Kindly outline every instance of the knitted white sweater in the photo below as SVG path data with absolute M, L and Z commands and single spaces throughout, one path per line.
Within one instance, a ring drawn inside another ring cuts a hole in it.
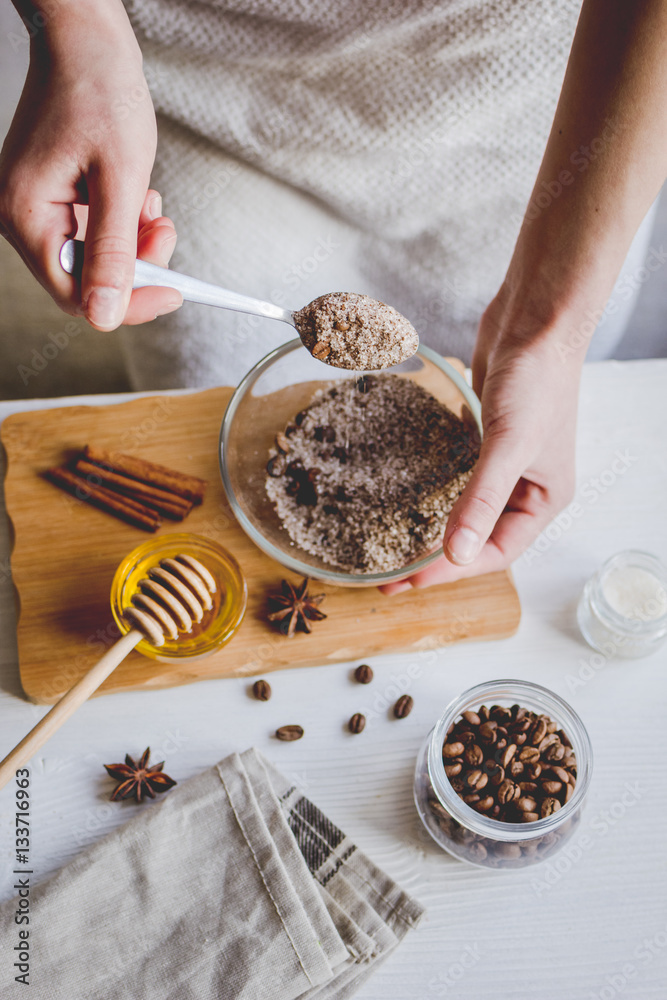
M 235 0 L 125 0 L 144 53 L 147 75 L 160 119 L 160 142 L 154 178 L 180 234 L 172 266 L 241 291 L 298 308 L 320 293 L 338 290 L 362 291 L 388 301 L 413 321 L 425 343 L 468 360 L 479 318 L 503 278 L 538 169 L 557 102 L 580 5 L 577 0 Z M 182 310 L 140 331 L 123 332 L 136 386 L 202 385 L 237 381 L 254 361 L 290 335 L 288 327 L 188 304 Z

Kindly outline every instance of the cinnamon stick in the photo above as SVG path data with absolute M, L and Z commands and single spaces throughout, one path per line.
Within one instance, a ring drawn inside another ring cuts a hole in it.
M 51 481 L 76 497 L 114 515 L 127 523 L 154 533 L 162 525 L 158 515 L 138 502 L 122 496 L 102 487 L 96 486 L 78 476 L 69 469 L 62 467 L 56 467 L 46 470 L 45 475 Z
M 87 461 L 111 471 L 168 492 L 174 493 L 198 505 L 202 503 L 207 485 L 205 480 L 179 472 L 137 457 L 87 445 L 84 454 Z
M 141 502 L 156 509 L 164 508 L 173 514 L 181 514 L 172 518 L 180 521 L 189 513 L 193 506 L 192 502 L 178 495 L 155 487 L 112 471 L 79 458 L 74 467 L 75 472 L 93 484 L 103 483 L 114 490 L 137 499 Z

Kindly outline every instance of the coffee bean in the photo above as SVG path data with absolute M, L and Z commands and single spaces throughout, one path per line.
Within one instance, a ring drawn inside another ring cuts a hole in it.
M 521 848 L 519 844 L 504 842 L 498 842 L 495 846 L 495 852 L 497 856 L 511 860 L 518 859 L 521 855 Z
M 261 679 L 256 681 L 253 685 L 253 694 L 256 699 L 262 701 L 267 701 L 270 699 L 272 692 L 269 683 L 265 680 Z
M 488 775 L 478 769 L 469 772 L 465 780 L 469 788 L 473 789 L 479 792 L 481 790 L 485 787 L 488 781 Z
M 506 768 L 510 763 L 514 757 L 517 751 L 517 745 L 512 743 L 507 746 L 503 751 L 501 756 L 499 762 L 502 766 Z
M 554 743 L 560 743 L 559 737 L 553 733 L 547 733 L 543 740 L 539 743 L 539 750 L 543 753 L 547 748 Z
M 304 734 L 304 729 L 298 725 L 286 725 L 277 729 L 275 735 L 280 741 L 294 741 L 302 738 Z
M 491 795 L 487 795 L 480 800 L 475 806 L 477 811 L 485 813 L 491 810 L 494 804 L 494 800 Z
M 486 721 L 479 726 L 479 738 L 480 742 L 489 745 L 496 742 L 497 736 L 495 731 L 497 724 L 491 721 Z
M 361 684 L 369 684 L 373 679 L 373 669 L 367 664 L 361 664 L 356 669 L 354 675 L 357 682 Z
M 472 766 L 477 766 L 481 765 L 484 759 L 484 755 L 480 746 L 474 743 L 465 748 L 463 756 L 466 763 Z
M 570 797 L 576 781 L 576 760 L 573 750 L 563 742 L 556 723 L 547 716 L 514 705 L 511 710 L 496 704 L 489 708 L 482 706 L 476 711 L 469 709 L 450 725 L 442 750 L 445 773 L 456 793 L 475 810 L 498 820 L 508 822 L 533 822 L 560 809 Z
M 407 717 L 412 710 L 414 702 L 411 696 L 404 694 L 398 700 L 394 706 L 393 713 L 397 719 L 401 719 Z M 463 748 L 461 745 L 461 752 L 462 752 Z
M 508 779 L 506 779 L 499 785 L 497 793 L 498 802 L 502 804 L 506 804 L 513 801 L 518 794 L 519 788 L 514 782 Z
M 279 454 L 269 459 L 266 466 L 268 475 L 274 478 L 279 478 L 285 473 L 286 463 L 284 455 Z
M 512 717 L 511 710 L 499 705 L 493 705 L 490 711 L 490 718 L 497 721 L 501 725 L 505 722 L 510 721 Z
M 277 432 L 275 439 L 275 443 L 277 448 L 280 453 L 286 454 L 289 452 L 290 448 L 289 442 L 285 434 L 281 432 Z
M 562 766 L 552 765 L 544 772 L 544 776 L 549 780 L 556 780 L 566 784 L 569 779 L 569 774 Z
M 533 728 L 530 738 L 530 742 L 533 746 L 537 747 L 546 734 L 547 730 L 546 728 L 547 724 L 543 719 L 538 719 Z
M 475 841 L 469 845 L 468 852 L 468 857 L 474 861 L 482 861 L 486 859 L 488 855 L 487 849 L 481 841 Z
M 362 732 L 366 723 L 366 719 L 364 715 L 360 713 L 355 713 L 350 719 L 348 723 L 348 728 L 351 733 L 358 734 Z

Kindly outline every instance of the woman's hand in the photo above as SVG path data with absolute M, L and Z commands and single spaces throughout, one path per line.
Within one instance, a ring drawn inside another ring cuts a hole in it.
M 583 353 L 556 350 L 567 334 L 557 330 L 520 332 L 514 323 L 511 296 L 503 289 L 485 312 L 479 330 L 473 361 L 473 385 L 482 402 L 483 440 L 480 455 L 467 486 L 450 513 L 444 541 L 445 556 L 426 569 L 405 581 L 380 588 L 388 594 L 506 568 L 536 537 L 571 498 L 574 485 L 574 452 L 577 399 Z
M 573 490 L 574 440 L 579 378 L 587 344 L 582 331 L 590 326 L 589 316 L 601 314 L 634 235 L 667 175 L 667 64 L 663 47 L 667 31 L 667 4 L 662 0 L 631 4 L 621 0 L 584 0 L 553 126 L 505 282 L 481 321 L 473 362 L 473 384 L 482 401 L 483 440 L 480 457 L 463 494 L 451 512 L 444 540 L 445 556 L 426 571 L 382 589 L 387 593 L 501 569 L 509 565 L 534 539 L 570 498 Z M 582 163 L 581 150 L 594 151 Z
M 141 53 L 122 5 L 118 0 L 81 0 L 76 4 L 49 5 L 45 25 L 32 40 L 30 64 L 22 96 L 0 156 L 0 229 L 61 308 L 72 314 L 83 314 L 98 330 L 111 330 L 123 323 L 143 323 L 180 306 L 181 294 L 166 288 L 131 289 L 136 255 L 166 267 L 177 238 L 172 221 L 162 216 L 160 195 L 148 187 L 156 146 L 156 122 L 142 67 Z M 75 235 L 86 221 L 84 269 L 80 285 L 59 266 L 59 250 L 64 240 Z

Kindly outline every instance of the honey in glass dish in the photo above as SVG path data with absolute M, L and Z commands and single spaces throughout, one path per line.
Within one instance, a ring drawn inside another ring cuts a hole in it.
M 173 640 L 166 636 L 162 646 L 156 646 L 144 638 L 137 645 L 137 650 L 148 657 L 166 662 L 198 659 L 207 656 L 230 640 L 242 622 L 247 602 L 247 585 L 239 564 L 231 554 L 214 540 L 191 533 L 175 533 L 156 537 L 134 549 L 118 566 L 111 588 L 111 606 L 114 619 L 123 634 L 129 632 L 132 626 L 124 617 L 124 611 L 132 605 L 132 598 L 139 590 L 140 581 L 147 578 L 150 570 L 159 565 L 162 560 L 180 555 L 190 555 L 207 568 L 216 581 L 216 590 L 212 595 L 212 608 L 204 611 L 201 623 L 193 622 L 191 632 L 179 632 L 178 638 Z

